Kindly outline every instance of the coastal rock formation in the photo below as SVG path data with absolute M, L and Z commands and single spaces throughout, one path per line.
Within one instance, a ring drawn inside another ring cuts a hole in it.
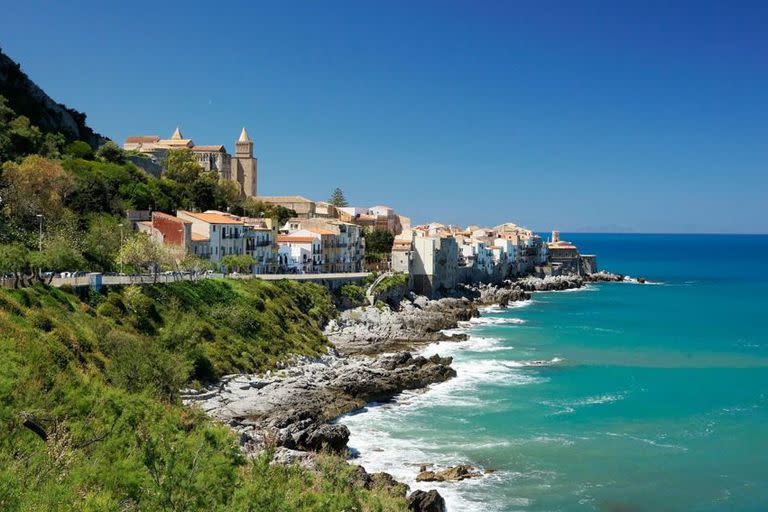
M 425 470 L 421 471 L 416 477 L 416 481 L 436 482 L 453 481 L 460 481 L 465 479 L 479 477 L 483 474 L 481 470 L 470 465 L 462 464 L 437 471 Z
M 412 493 L 408 498 L 408 506 L 410 511 L 415 512 L 446 512 L 445 501 L 436 490 L 425 491 L 417 490 Z
M 585 279 L 577 275 L 562 275 L 558 276 L 536 277 L 531 276 L 520 279 L 515 283 L 525 291 L 553 291 L 580 288 L 585 285 Z
M 497 305 L 505 307 L 512 302 L 527 300 L 531 297 L 525 290 L 510 281 L 506 281 L 503 285 L 488 284 L 464 285 L 458 291 L 465 297 L 472 299 L 479 305 Z
M 342 354 L 370 354 L 407 348 L 417 345 L 451 338 L 440 331 L 455 328 L 459 321 L 465 321 L 479 315 L 476 305 L 466 298 L 447 298 L 436 300 L 431 300 L 421 296 L 415 296 L 408 300 L 401 301 L 398 310 L 371 306 L 345 311 L 337 319 L 331 320 L 324 332 Z
M 604 271 L 593 273 L 586 276 L 586 280 L 592 282 L 619 282 L 627 280 L 625 276 Z
M 373 473 L 368 474 L 362 466 L 357 466 L 360 479 L 367 489 L 385 489 L 390 495 L 405 497 L 409 489 L 408 485 L 397 481 L 392 475 L 384 472 Z
M 304 451 L 317 451 L 324 448 L 341 453 L 345 451 L 349 433 L 347 426 L 326 423 L 333 419 L 373 401 L 387 399 L 404 390 L 422 388 L 432 383 L 444 381 L 456 375 L 450 365 L 451 359 L 434 356 L 429 359 L 404 352 L 371 357 L 342 358 L 331 355 L 318 358 L 302 357 L 286 369 L 268 375 L 242 375 L 226 377 L 218 384 L 197 392 L 189 390 L 182 394 L 183 403 L 197 405 L 209 414 L 229 424 L 241 436 L 241 444 L 247 452 L 257 452 L 270 445 Z M 299 456 L 293 452 L 281 454 L 287 458 Z

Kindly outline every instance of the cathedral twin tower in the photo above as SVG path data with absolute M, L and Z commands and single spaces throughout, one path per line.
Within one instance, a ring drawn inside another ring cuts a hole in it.
M 231 178 L 239 183 L 241 188 L 241 192 L 246 196 L 257 196 L 257 160 L 253 155 L 253 142 L 249 137 L 244 126 L 241 133 L 235 144 L 235 154 L 231 161 Z
M 222 179 L 229 179 L 238 183 L 242 196 L 257 196 L 257 160 L 253 155 L 253 143 L 244 127 L 239 137 L 235 143 L 235 154 L 231 156 L 223 145 L 197 145 L 190 139 L 185 139 L 177 127 L 169 139 L 162 139 L 156 135 L 128 136 L 123 145 L 123 149 L 136 151 L 149 155 L 155 162 L 162 163 L 169 150 L 186 149 L 191 150 L 201 167 L 206 171 L 216 171 Z

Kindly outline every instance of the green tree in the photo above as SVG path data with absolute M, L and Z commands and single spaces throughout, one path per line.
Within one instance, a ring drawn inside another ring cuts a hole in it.
M 218 176 L 216 172 L 201 172 L 190 187 L 192 200 L 197 208 L 203 211 L 211 209 L 216 209 L 220 206 L 217 199 L 218 181 Z
M 35 153 L 48 157 L 55 158 L 59 157 L 65 142 L 64 136 L 58 133 L 44 133 L 25 116 L 17 116 L 16 112 L 8 106 L 8 102 L 5 97 L 0 96 L 0 163 L 4 161 L 13 161 Z
M 121 229 L 120 225 L 123 219 L 112 215 L 101 214 L 90 216 L 87 222 L 87 229 L 83 237 L 83 244 L 82 253 L 88 263 L 90 270 L 111 271 L 115 270 L 120 248 L 122 230 L 123 240 L 128 239 L 132 235 L 130 226 L 126 221 Z
M 379 229 L 376 229 L 365 234 L 365 247 L 366 253 L 383 254 L 389 254 L 392 250 L 394 239 L 394 235 L 388 231 Z
M 234 209 L 240 200 L 240 187 L 238 183 L 232 180 L 220 179 L 218 182 L 216 190 L 216 201 L 220 208 L 224 208 L 229 207 Z
M 48 222 L 54 222 L 64 216 L 65 207 L 64 202 L 74 189 L 74 181 L 71 175 L 64 170 L 59 162 L 47 159 L 37 155 L 29 155 L 21 163 L 7 162 L 3 165 L 3 180 L 6 184 L 0 191 L 3 210 L 10 220 L 20 227 L 32 231 L 38 227 L 37 215 L 42 214 Z
M 65 151 L 67 155 L 69 155 L 75 158 L 79 158 L 88 160 L 92 160 L 94 157 L 94 151 L 88 143 L 83 141 L 78 140 L 74 141 L 67 146 Z
M 166 170 L 164 176 L 179 183 L 188 185 L 193 183 L 203 171 L 192 151 L 185 147 L 184 149 L 170 150 L 167 155 L 164 161 L 164 166 Z
M 14 287 L 19 287 L 20 281 L 22 285 L 24 276 L 28 271 L 30 261 L 28 249 L 23 245 L 19 243 L 0 245 L 0 273 L 12 273 L 14 276 Z
M 42 272 L 51 272 L 47 280 L 50 283 L 54 275 L 63 271 L 78 271 L 85 270 L 87 265 L 80 251 L 67 239 L 61 236 L 45 239 L 42 251 L 34 251 L 30 253 L 30 265 L 38 274 L 38 279 L 43 280 Z
M 256 263 L 256 261 L 251 255 L 229 255 L 221 258 L 221 264 L 226 268 L 228 272 L 238 272 L 245 271 L 246 273 L 250 273 L 252 268 Z
M 122 164 L 125 163 L 125 154 L 122 148 L 120 148 L 114 141 L 108 141 L 100 147 L 96 153 L 97 157 L 106 162 L 118 164 Z
M 341 188 L 337 187 L 333 192 L 329 200 L 329 203 L 337 207 L 347 207 L 348 203 L 345 197 Z
M 136 271 L 156 274 L 160 269 L 160 267 L 168 262 L 168 254 L 164 247 L 159 243 L 154 241 L 147 235 L 143 233 L 139 233 L 126 240 L 123 244 L 122 250 L 119 251 L 117 263 L 131 268 Z

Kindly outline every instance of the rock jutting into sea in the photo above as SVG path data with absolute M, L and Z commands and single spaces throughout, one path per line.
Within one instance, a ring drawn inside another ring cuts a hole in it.
M 529 292 L 536 291 L 557 291 L 580 288 L 591 282 L 620 282 L 629 280 L 625 276 L 603 271 L 582 276 L 571 274 L 541 277 L 529 276 L 518 279 L 515 284 L 524 290 Z M 638 279 L 637 282 L 644 283 L 645 279 Z
M 501 285 L 491 284 L 461 285 L 457 291 L 464 297 L 472 299 L 475 303 L 482 306 L 489 305 L 497 305 L 503 307 L 507 306 L 513 302 L 523 301 L 529 299 L 530 295 L 524 290 L 511 281 L 506 281 Z
M 387 399 L 404 390 L 422 388 L 455 376 L 455 371 L 450 367 L 451 359 L 434 356 L 429 359 L 404 352 L 371 357 L 357 357 L 343 358 L 333 354 L 317 358 L 299 357 L 290 367 L 263 375 L 241 375 L 224 377 L 218 384 L 196 392 L 185 390 L 182 395 L 183 403 L 197 405 L 208 414 L 225 422 L 241 435 L 241 444 L 247 452 L 257 452 L 270 445 L 303 451 L 317 451 L 323 448 L 340 453 L 345 453 L 349 433 L 346 426 L 328 423 L 332 419 L 363 406 L 368 402 Z M 287 458 L 301 458 L 302 454 L 288 453 Z
M 526 291 L 556 291 L 570 289 L 581 288 L 585 283 L 585 279 L 577 275 L 563 275 L 559 276 L 536 277 L 530 276 L 516 280 L 516 284 Z
M 467 464 L 462 464 L 441 470 L 429 470 L 423 467 L 417 476 L 416 481 L 434 482 L 455 481 L 459 481 L 471 478 L 481 477 L 484 473 L 479 469 Z
M 459 341 L 466 339 L 461 335 L 448 336 L 442 330 L 455 328 L 459 321 L 465 321 L 479 315 L 477 305 L 466 298 L 445 298 L 437 300 L 430 300 L 422 296 L 414 296 L 401 302 L 396 310 L 385 307 L 371 306 L 344 311 L 337 319 L 331 320 L 324 332 L 342 354 L 371 354 L 406 349 L 436 341 L 451 339 Z

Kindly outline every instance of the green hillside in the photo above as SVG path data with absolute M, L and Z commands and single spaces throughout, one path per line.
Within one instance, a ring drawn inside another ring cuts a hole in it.
M 322 354 L 327 344 L 319 325 L 335 312 L 330 297 L 323 288 L 310 283 L 206 280 L 202 282 L 140 288 L 130 287 L 103 295 L 93 294 L 82 300 L 71 293 L 38 285 L 16 290 L 0 290 L 0 439 L 0 510 L 9 511 L 139 511 L 180 511 L 405 510 L 404 498 L 389 495 L 385 490 L 365 490 L 357 480 L 356 472 L 339 457 L 322 456 L 318 473 L 294 467 L 269 466 L 266 456 L 251 462 L 241 454 L 232 431 L 179 404 L 178 389 L 195 386 L 229 372 L 258 370 L 293 354 Z

